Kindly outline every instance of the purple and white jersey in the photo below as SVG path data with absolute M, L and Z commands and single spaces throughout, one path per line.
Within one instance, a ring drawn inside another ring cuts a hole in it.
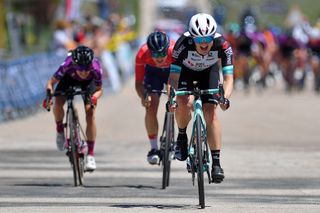
M 72 78 L 78 81 L 83 81 L 94 80 L 96 86 L 101 86 L 102 84 L 102 69 L 98 60 L 98 59 L 94 58 L 92 63 L 88 68 L 84 66 L 77 65 L 73 63 L 71 54 L 69 54 L 65 60 L 60 66 L 53 76 L 57 79 L 60 80 L 64 75 L 68 75 Z

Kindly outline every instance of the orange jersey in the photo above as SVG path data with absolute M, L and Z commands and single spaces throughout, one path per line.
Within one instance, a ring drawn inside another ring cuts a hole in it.
M 152 58 L 151 54 L 147 46 L 147 44 L 142 45 L 138 51 L 135 61 L 135 77 L 136 81 L 141 82 L 144 80 L 145 69 L 145 65 L 148 65 L 160 68 L 169 68 L 172 62 L 173 62 L 172 55 L 173 48 L 176 42 L 170 41 L 170 45 L 168 49 L 168 54 L 166 60 L 161 66 L 157 65 L 156 64 Z

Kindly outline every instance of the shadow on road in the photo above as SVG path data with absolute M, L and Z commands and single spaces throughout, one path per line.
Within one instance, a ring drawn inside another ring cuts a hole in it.
M 85 186 L 85 188 L 127 188 L 142 189 L 159 189 L 156 187 L 152 186 L 136 185 L 117 185 L 101 186 L 95 186 L 89 185 L 91 186 Z

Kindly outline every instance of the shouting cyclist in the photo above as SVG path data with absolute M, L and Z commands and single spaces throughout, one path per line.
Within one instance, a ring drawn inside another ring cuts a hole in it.
M 54 91 L 64 91 L 71 86 L 79 86 L 84 91 L 88 91 L 90 95 L 87 95 L 84 99 L 87 126 L 86 130 L 88 153 L 86 160 L 85 170 L 92 171 L 96 169 L 96 164 L 94 156 L 94 148 L 96 136 L 95 107 L 91 108 L 91 104 L 97 105 L 97 100 L 102 94 L 102 70 L 99 61 L 94 56 L 93 50 L 84 46 L 78 46 L 77 48 L 70 52 L 65 60 L 54 74 L 48 81 L 46 89 L 51 91 L 52 95 L 55 84 L 58 83 Z M 65 140 L 63 120 L 64 116 L 64 111 L 63 107 L 66 101 L 66 98 L 58 95 L 55 99 L 53 111 L 56 123 L 57 136 L 56 137 L 56 143 L 58 150 L 63 151 L 65 147 Z M 44 100 L 44 106 L 46 109 L 45 102 Z
M 233 53 L 230 44 L 220 34 L 216 33 L 217 25 L 212 16 L 204 13 L 195 14 L 190 20 L 189 25 L 189 31 L 184 33 L 177 41 L 174 48 L 172 57 L 174 61 L 170 67 L 170 74 L 168 83 L 176 89 L 187 90 L 192 90 L 194 81 L 197 81 L 199 89 L 212 89 L 217 88 L 220 81 L 219 66 L 221 60 L 222 71 L 224 80 L 225 99 L 225 103 L 220 103 L 217 95 L 202 95 L 204 117 L 206 122 L 208 142 L 212 153 L 213 164 L 212 169 L 212 178 L 214 183 L 220 183 L 224 178 L 224 172 L 220 165 L 221 133 L 220 123 L 217 116 L 217 105 L 220 104 L 221 109 L 226 110 L 229 106 L 229 101 L 233 88 L 233 66 L 232 57 Z M 191 118 L 191 110 L 194 97 L 186 95 L 177 97 L 176 119 L 179 130 L 175 155 L 177 159 L 183 161 L 187 159 L 188 155 L 187 145 L 188 141 L 186 132 L 187 126 Z
M 170 65 L 172 61 L 172 51 L 174 44 L 165 33 L 157 31 L 150 34 L 147 39 L 147 42 L 140 47 L 136 56 L 135 75 L 135 85 L 136 91 L 141 101 L 142 106 L 146 108 L 145 119 L 145 124 L 151 147 L 151 150 L 148 152 L 147 159 L 150 164 L 157 164 L 160 158 L 158 148 L 158 125 L 157 114 L 160 94 L 149 93 L 147 98 L 145 96 L 147 89 L 156 90 L 162 90 L 165 83 L 167 83 L 170 69 Z

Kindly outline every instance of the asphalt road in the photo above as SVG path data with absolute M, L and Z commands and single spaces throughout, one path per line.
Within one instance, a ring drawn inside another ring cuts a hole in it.
M 150 166 L 146 161 L 146 155 L 149 149 L 145 133 L 143 121 L 144 112 L 134 91 L 132 79 L 119 94 L 104 96 L 99 102 L 97 113 L 98 134 L 96 148 L 97 171 L 85 175 L 85 187 L 73 187 L 72 171 L 65 155 L 55 149 L 55 127 L 52 114 L 42 111 L 24 119 L 0 124 L 0 212 L 99 212 L 236 212 L 320 212 L 320 98 L 308 90 L 301 93 L 285 94 L 281 88 L 270 89 L 262 93 L 251 92 L 248 96 L 242 92 L 235 91 L 232 98 L 232 107 L 226 112 L 219 111 L 223 132 L 223 149 L 221 155 L 222 164 L 227 178 L 222 184 L 205 184 L 206 208 L 198 211 L 197 188 L 191 184 L 191 176 L 187 173 L 184 162 L 173 161 L 170 187 L 165 190 L 161 189 L 161 170 L 159 166 Z M 163 111 L 161 107 L 159 116 L 162 124 Z M 83 107 L 79 101 L 78 108 Z

